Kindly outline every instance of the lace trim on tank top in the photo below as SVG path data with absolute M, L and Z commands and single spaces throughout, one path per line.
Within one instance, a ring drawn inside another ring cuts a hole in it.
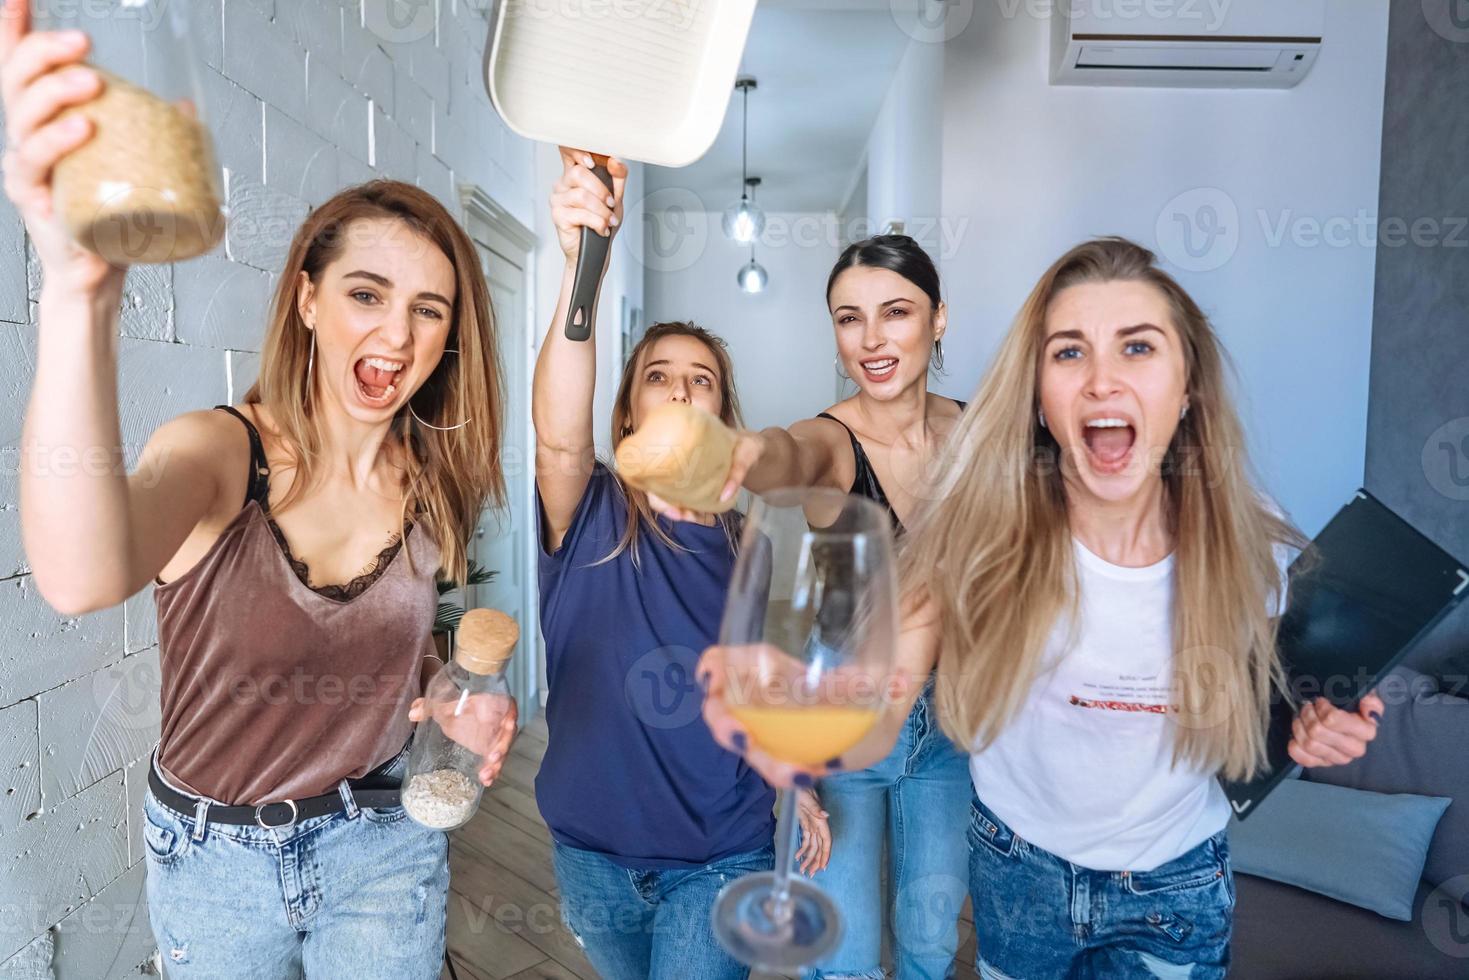
M 905 529 L 903 523 L 892 506 L 862 445 L 855 433 L 848 425 L 829 413 L 823 412 L 816 416 L 836 422 L 847 432 L 854 454 L 854 478 L 849 493 L 869 499 L 886 509 L 892 517 L 895 530 L 901 534 Z M 967 402 L 955 400 L 961 411 L 967 408 Z
M 363 573 L 344 584 L 311 585 L 309 567 L 306 562 L 295 557 L 283 533 L 273 518 L 267 517 L 267 525 L 282 551 L 284 557 L 300 581 L 308 588 L 324 597 L 338 601 L 349 601 L 364 592 L 381 577 L 402 546 L 403 536 L 394 533 L 392 541 L 369 562 Z M 411 532 L 413 524 L 407 528 Z
M 360 595 L 379 579 L 403 546 L 405 535 L 394 534 L 392 540 L 368 564 L 363 572 L 345 584 L 313 585 L 310 580 L 310 572 L 308 564 L 294 555 L 284 534 L 269 511 L 269 469 L 259 431 L 250 420 L 232 406 L 216 406 L 237 418 L 246 427 L 250 442 L 251 456 L 251 475 L 244 504 L 255 501 L 265 516 L 267 526 L 278 545 L 284 558 L 300 582 L 310 590 L 326 598 L 342 602 L 350 601 Z M 409 524 L 405 533 L 411 533 L 414 525 Z

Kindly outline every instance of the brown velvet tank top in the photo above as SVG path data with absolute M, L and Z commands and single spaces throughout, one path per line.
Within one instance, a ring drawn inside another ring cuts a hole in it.
M 380 554 L 377 567 L 345 588 L 313 589 L 304 580 L 304 567 L 290 556 L 269 515 L 268 472 L 258 433 L 246 418 L 230 410 L 246 425 L 251 441 L 251 478 L 244 506 L 199 563 L 175 580 L 155 587 L 162 674 L 162 730 L 158 761 L 167 776 L 186 790 L 229 804 L 254 804 L 307 797 L 331 791 L 342 778 L 358 778 L 398 753 L 412 732 L 407 707 L 419 695 L 422 658 L 434 650 L 431 633 L 437 607 L 436 578 L 441 557 L 431 534 L 410 527 L 402 542 Z

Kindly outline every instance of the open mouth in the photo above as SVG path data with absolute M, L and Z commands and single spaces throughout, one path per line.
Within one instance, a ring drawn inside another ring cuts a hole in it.
M 398 381 L 406 365 L 401 362 L 375 356 L 368 356 L 358 360 L 354 366 L 354 376 L 359 398 L 367 405 L 375 408 L 390 405 L 398 389 Z
M 894 376 L 898 363 L 898 358 L 887 358 L 871 359 L 860 362 L 864 374 L 869 381 L 876 382 L 884 381 Z
M 1100 474 L 1113 474 L 1121 472 L 1126 466 L 1132 454 L 1136 439 L 1136 430 L 1128 419 L 1117 416 L 1104 416 L 1084 420 L 1083 439 L 1093 469 Z

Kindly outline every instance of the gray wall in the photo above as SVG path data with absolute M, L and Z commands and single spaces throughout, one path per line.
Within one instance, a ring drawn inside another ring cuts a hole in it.
M 344 185 L 383 175 L 419 183 L 458 213 L 457 185 L 474 182 L 528 227 L 535 227 L 533 146 L 508 131 L 491 108 L 480 76 L 490 0 L 438 0 L 389 6 L 390 0 L 187 0 L 204 38 L 205 93 L 232 210 L 227 245 L 209 257 L 175 267 L 138 268 L 131 276 L 121 330 L 120 373 L 124 441 L 135 451 L 160 422 L 185 411 L 239 398 L 254 378 L 268 298 L 292 233 L 310 209 Z M 12 955 L 53 925 L 58 935 L 55 969 L 62 980 L 101 980 L 133 973 L 154 946 L 139 899 L 143 880 L 140 811 L 148 754 L 158 734 L 158 657 L 151 595 L 144 593 L 116 609 L 68 620 L 54 614 L 31 584 L 19 536 L 15 453 L 34 354 L 38 269 L 27 269 L 25 232 L 9 203 L 0 203 L 0 980 L 17 970 Z M 118 0 L 89 0 L 81 8 L 98 14 L 88 26 L 101 56 L 141 57 L 140 21 L 106 12 Z
M 1464 562 L 1469 560 L 1469 226 L 1469 107 L 1469 20 L 1458 0 L 1394 3 L 1390 23 L 1368 424 L 1366 482 L 1368 489 Z M 1436 665 L 1455 674 L 1469 673 L 1469 606 L 1468 602 L 1440 627 L 1414 659 L 1422 666 Z

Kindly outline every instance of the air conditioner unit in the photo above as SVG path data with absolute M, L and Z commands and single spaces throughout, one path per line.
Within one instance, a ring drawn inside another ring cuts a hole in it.
M 1060 85 L 1107 85 L 1172 87 L 1289 88 L 1299 83 L 1310 71 L 1320 51 L 1325 17 L 1324 0 L 1056 0 L 1052 12 L 1052 83 Z

